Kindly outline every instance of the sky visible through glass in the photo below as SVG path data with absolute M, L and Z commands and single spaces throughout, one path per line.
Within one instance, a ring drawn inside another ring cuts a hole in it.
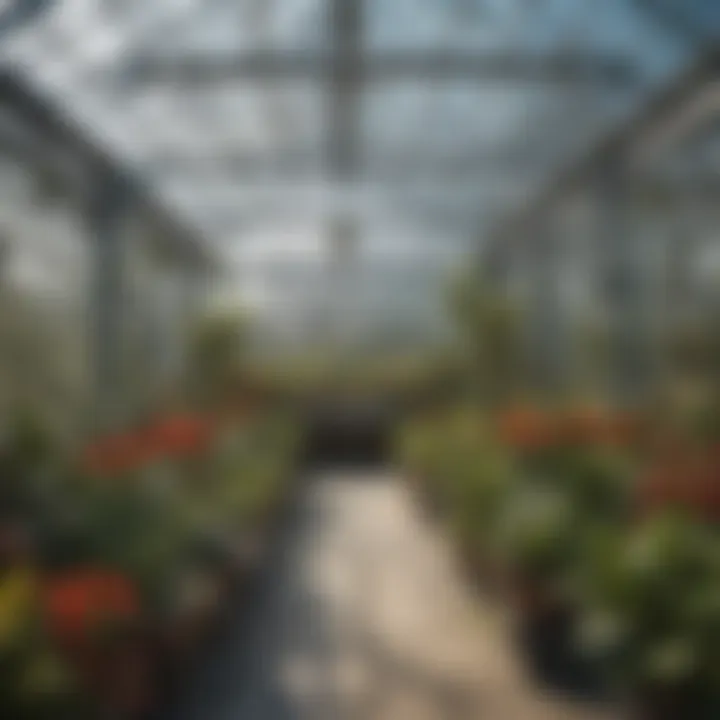
M 28 78 L 74 115 L 125 163 L 147 178 L 216 249 L 232 270 L 227 292 L 296 327 L 318 300 L 327 254 L 327 219 L 341 207 L 363 219 L 355 279 L 359 317 L 387 316 L 390 305 L 427 317 L 448 272 L 482 237 L 484 232 L 547 180 L 555 169 L 620 116 L 632 110 L 655 85 L 684 66 L 688 41 L 637 0 L 365 0 L 363 48 L 364 56 L 400 51 L 550 54 L 563 51 L 616 58 L 633 66 L 638 78 L 631 88 L 589 83 L 514 82 L 466 77 L 456 79 L 398 78 L 364 83 L 355 105 L 363 171 L 346 183 L 327 175 L 323 160 L 329 129 L 329 88 L 324 79 L 300 77 L 263 82 L 245 76 L 204 82 L 167 81 L 141 82 L 131 71 L 138 58 L 182 58 L 260 51 L 329 53 L 331 45 L 330 0 L 60 0 L 2 44 L 5 59 L 22 67 Z M 694 2 L 687 6 L 700 18 L 711 4 Z M 658 0 L 672 10 L 673 0 Z

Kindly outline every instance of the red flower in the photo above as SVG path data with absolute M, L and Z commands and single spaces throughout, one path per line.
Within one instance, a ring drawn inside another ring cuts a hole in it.
M 94 632 L 109 624 L 124 623 L 137 621 L 141 614 L 141 604 L 136 588 L 130 580 L 120 573 L 101 569 L 78 569 L 50 579 L 45 586 L 43 596 L 43 607 L 45 622 L 51 637 L 61 644 L 75 645 L 91 638 Z
M 191 457 L 206 452 L 215 436 L 216 424 L 211 419 L 188 415 L 167 416 L 143 428 L 103 438 L 89 445 L 84 451 L 81 463 L 85 470 L 94 475 L 121 475 L 135 470 L 152 461 L 162 457 Z
M 109 475 L 123 474 L 132 471 L 146 462 L 149 456 L 148 445 L 145 438 L 135 433 L 126 433 L 107 437 L 96 441 L 85 449 L 82 461 L 83 468 L 92 474 Z
M 201 454 L 207 450 L 215 434 L 214 423 L 208 419 L 190 415 L 174 415 L 160 421 L 149 430 L 153 445 L 157 453 L 173 456 L 189 456 Z

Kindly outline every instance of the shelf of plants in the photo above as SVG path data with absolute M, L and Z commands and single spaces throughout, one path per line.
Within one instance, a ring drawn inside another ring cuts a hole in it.
M 400 460 L 425 504 L 448 524 L 457 550 L 480 585 L 510 603 L 519 649 L 539 678 L 557 687 L 618 705 L 635 718 L 720 718 L 720 453 L 714 443 L 690 424 L 671 430 L 645 418 L 602 411 L 515 407 L 492 413 L 454 407 L 427 412 L 408 421 L 399 438 Z
M 236 413 L 171 415 L 96 442 L 72 459 L 52 451 L 31 426 L 17 427 L 0 472 L 0 562 L 0 717 L 34 720 L 48 718 L 81 720 L 101 717 L 138 718 L 150 713 L 197 652 L 228 604 L 241 601 L 243 586 L 256 568 L 289 495 L 297 439 L 296 424 L 287 414 L 268 410 Z

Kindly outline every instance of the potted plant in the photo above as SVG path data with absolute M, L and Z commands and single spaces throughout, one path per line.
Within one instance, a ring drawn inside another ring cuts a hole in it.
M 579 642 L 584 651 L 602 662 L 608 679 L 619 694 L 627 699 L 633 715 L 640 720 L 710 719 L 718 716 L 720 681 L 720 540 L 717 529 L 680 512 L 669 510 L 652 516 L 628 528 L 625 533 L 609 532 L 597 537 L 584 568 L 583 598 Z
M 63 658 L 71 664 L 85 693 L 98 707 L 127 717 L 136 716 L 150 708 L 154 694 L 154 672 L 141 631 L 143 619 L 143 610 L 139 593 L 133 581 L 124 574 L 108 568 L 87 566 L 69 569 L 51 574 L 43 583 L 41 604 L 43 625 L 48 636 Z
M 595 693 L 599 684 L 593 669 L 577 654 L 572 640 L 578 612 L 578 593 L 575 573 L 585 562 L 585 546 L 597 528 L 621 527 L 631 509 L 633 465 L 624 454 L 604 446 L 573 442 L 553 447 L 551 453 L 544 443 L 542 463 L 521 466 L 525 470 L 518 473 L 502 512 L 498 513 L 497 529 L 499 545 L 512 572 L 515 603 L 523 644 L 534 669 L 545 678 L 570 690 Z
M 487 442 L 480 442 L 476 439 L 474 443 L 469 443 L 463 448 L 459 448 L 447 458 L 446 478 L 445 482 L 451 528 L 462 557 L 468 570 L 481 587 L 494 594 L 505 588 L 506 570 L 494 541 L 494 525 L 497 515 L 501 512 L 512 491 L 515 469 L 510 460 L 501 449 Z

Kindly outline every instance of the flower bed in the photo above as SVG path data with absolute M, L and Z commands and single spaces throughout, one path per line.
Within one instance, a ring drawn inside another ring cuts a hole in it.
M 517 406 L 489 419 L 480 413 L 451 411 L 415 420 L 404 430 L 400 457 L 412 478 L 422 478 L 421 488 L 441 501 L 441 517 L 447 521 L 462 557 L 513 607 L 526 655 L 543 678 L 571 690 L 595 693 L 600 687 L 608 696 L 624 699 L 638 717 L 717 717 L 720 687 L 720 536 L 717 522 L 720 517 L 720 452 L 706 439 L 693 441 L 677 433 L 659 435 L 642 418 L 590 410 L 546 410 Z
M 168 682 L 179 675 L 199 650 L 231 596 L 254 571 L 289 490 L 296 442 L 294 422 L 269 412 L 228 416 L 168 415 L 114 436 L 97 439 L 74 459 L 51 452 L 27 452 L 28 443 L 18 437 L 6 453 L 4 471 L 0 476 L 0 716 L 31 720 L 48 718 L 142 717 L 156 706 Z

